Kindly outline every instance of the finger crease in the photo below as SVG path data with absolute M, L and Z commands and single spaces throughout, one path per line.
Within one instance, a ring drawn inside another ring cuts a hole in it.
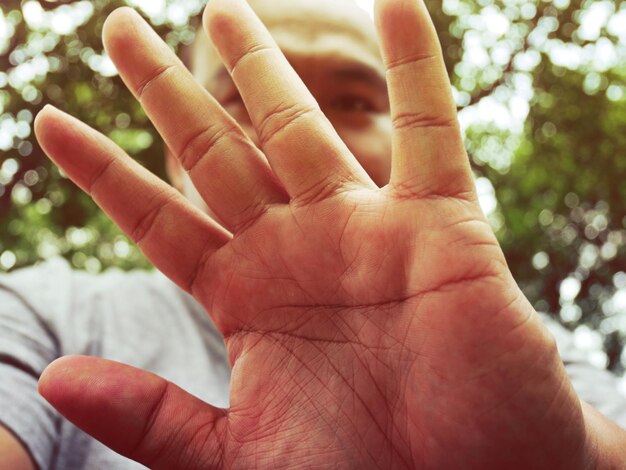
M 209 248 L 213 244 L 213 240 L 208 239 L 204 246 L 201 252 L 203 254 L 198 258 L 194 267 L 191 271 L 187 281 L 185 284 L 186 290 L 194 296 L 196 289 L 195 287 L 200 276 L 200 274 L 206 264 L 213 253 Z
M 142 101 L 141 100 L 150 86 L 156 81 L 165 75 L 169 71 L 174 69 L 177 65 L 171 64 L 159 67 L 148 79 L 143 81 L 138 85 L 137 90 L 137 94 L 138 100 Z
M 116 158 L 109 158 L 101 167 L 92 177 L 87 186 L 87 193 L 92 195 L 96 185 L 106 172 L 110 170 L 111 166 L 116 162 Z
M 237 223 L 232 226 L 236 234 L 246 230 L 249 227 L 264 214 L 269 210 L 269 204 L 264 200 L 258 200 L 250 205 L 243 211 L 239 215 Z
M 230 66 L 230 70 L 231 76 L 237 67 L 246 59 L 264 51 L 270 51 L 275 49 L 270 46 L 263 44 L 255 44 L 249 48 L 243 53 L 233 61 L 232 61 Z
M 131 234 L 131 239 L 134 240 L 137 245 L 140 245 L 155 225 L 155 223 L 160 213 L 178 197 L 178 193 L 172 193 L 167 195 L 166 195 L 163 201 L 157 201 L 153 209 L 149 211 L 141 218 L 132 231 L 128 232 Z
M 438 55 L 419 53 L 402 57 L 387 63 L 387 72 L 401 66 L 418 63 L 423 61 L 437 59 Z
M 441 188 L 419 188 L 415 187 L 413 182 L 405 182 L 401 183 L 394 183 L 394 197 L 398 200 L 413 200 L 417 199 L 437 202 L 455 200 L 465 203 L 475 203 L 473 189 L 468 190 L 464 189 L 452 189 L 447 191 Z
M 259 138 L 262 146 L 265 146 L 273 138 L 288 127 L 307 115 L 318 111 L 318 108 L 311 106 L 291 105 L 291 106 L 271 112 L 269 115 L 264 118 L 259 126 Z
M 236 127 L 232 125 L 229 125 L 215 132 L 212 126 L 191 136 L 181 148 L 182 150 L 179 154 L 179 159 L 183 167 L 187 172 L 191 172 L 197 164 L 201 161 L 204 156 L 208 155 L 217 144 L 227 136 L 237 131 Z
M 455 117 L 450 117 L 438 116 L 425 113 L 421 113 L 405 113 L 397 115 L 393 119 L 393 126 L 395 130 L 422 128 L 443 128 L 447 129 L 456 127 L 457 121 Z
M 166 381 L 155 403 L 147 415 L 148 419 L 141 433 L 137 442 L 133 447 L 128 454 L 132 458 L 137 458 L 141 459 L 141 451 L 144 446 L 144 444 L 153 438 L 151 432 L 164 406 L 169 392 L 170 384 Z

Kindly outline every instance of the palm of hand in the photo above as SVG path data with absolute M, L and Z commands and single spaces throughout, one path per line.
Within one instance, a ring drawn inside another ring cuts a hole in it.
M 387 65 L 394 129 L 394 167 L 389 187 L 376 188 L 340 143 L 306 91 L 244 2 L 211 2 L 213 37 L 248 107 L 271 167 L 217 104 L 178 66 L 167 47 L 138 33 L 143 26 L 127 14 L 118 15 L 111 30 L 108 47 L 123 76 L 194 181 L 201 194 L 222 219 L 224 228 L 191 209 L 188 203 L 137 167 L 101 136 L 54 113 L 38 118 L 38 137 L 50 155 L 129 233 L 162 271 L 191 292 L 203 304 L 225 337 L 232 368 L 230 410 L 217 410 L 153 376 L 118 365 L 91 361 L 90 368 L 125 384 L 123 398 L 110 400 L 111 388 L 90 388 L 89 401 L 81 398 L 89 376 L 63 374 L 61 370 L 79 370 L 79 365 L 49 368 L 43 387 L 45 396 L 72 421 L 119 452 L 155 468 L 175 468 L 279 466 L 456 467 L 496 468 L 569 466 L 582 462 L 586 444 L 580 406 L 568 383 L 554 346 L 510 275 L 499 246 L 478 206 L 436 38 L 422 5 L 412 0 L 379 0 L 379 19 Z M 421 75 L 435 78 L 416 94 L 413 80 Z M 87 161 L 66 154 L 68 139 L 76 156 L 82 153 L 95 156 Z M 404 35 L 419 30 L 421 37 L 412 46 Z M 270 91 L 285 86 L 283 96 Z M 125 423 L 124 439 L 117 431 Z
M 342 194 L 322 202 L 296 208 L 286 206 L 270 212 L 223 249 L 206 269 L 206 308 L 221 320 L 233 366 L 230 414 L 223 424 L 227 451 L 238 465 L 322 465 L 332 453 L 334 463 L 385 467 L 426 465 L 441 468 L 452 465 L 521 464 L 519 456 L 510 452 L 526 423 L 537 433 L 542 426 L 569 425 L 573 410 L 551 410 L 548 401 L 539 422 L 526 409 L 538 383 L 555 399 L 572 400 L 569 390 L 561 390 L 563 376 L 545 377 L 553 371 L 554 348 L 532 317 L 533 313 L 512 280 L 494 236 L 475 201 L 462 196 L 406 200 L 385 190 Z M 482 457 L 459 457 L 461 450 L 477 452 Z M 504 446 L 498 433 L 506 432 L 511 441 Z M 539 446 L 548 438 L 544 430 L 536 439 Z M 528 370 L 527 363 L 541 362 L 536 369 Z M 313 442 L 298 437 L 316 435 Z

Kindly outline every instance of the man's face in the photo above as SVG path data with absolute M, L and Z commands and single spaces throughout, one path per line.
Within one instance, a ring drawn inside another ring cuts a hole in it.
M 384 70 L 372 21 L 352 0 L 250 0 L 251 4 L 270 31 L 291 64 L 312 93 L 338 133 L 376 183 L 381 186 L 388 182 L 391 162 L 391 126 Z M 204 34 L 199 34 L 191 54 L 191 67 L 194 75 L 237 121 L 254 141 L 258 142 L 256 134 L 236 87 L 218 57 L 217 53 Z

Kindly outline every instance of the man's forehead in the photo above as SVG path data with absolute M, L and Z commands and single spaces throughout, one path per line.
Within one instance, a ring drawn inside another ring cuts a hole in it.
M 383 74 L 382 65 L 374 25 L 369 15 L 352 0 L 249 0 L 251 5 L 270 31 L 280 47 L 289 56 L 332 59 L 336 63 L 343 60 L 347 63 L 361 63 Z M 192 58 L 194 73 L 200 81 L 209 84 L 222 67 L 216 52 L 204 34 L 200 33 L 193 48 Z

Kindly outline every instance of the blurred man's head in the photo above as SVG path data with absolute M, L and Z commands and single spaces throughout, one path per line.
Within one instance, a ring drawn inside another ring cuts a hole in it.
M 391 161 L 391 125 L 384 69 L 372 20 L 353 0 L 249 0 L 252 6 L 270 31 L 291 64 L 313 94 L 341 137 L 376 183 L 382 186 L 388 182 Z M 196 78 L 240 124 L 256 143 L 257 138 L 239 93 L 206 34 L 201 31 L 188 52 L 188 65 Z M 174 183 L 196 202 L 189 179 L 185 178 L 176 163 L 169 159 L 168 167 Z

